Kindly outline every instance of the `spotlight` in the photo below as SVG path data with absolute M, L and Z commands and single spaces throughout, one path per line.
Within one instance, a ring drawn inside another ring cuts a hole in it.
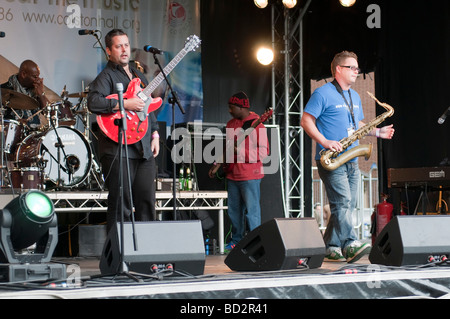
M 272 63 L 274 58 L 274 54 L 272 50 L 273 49 L 263 48 L 259 48 L 257 52 L 257 60 L 263 65 L 268 65 Z
M 14 281 L 62 279 L 66 277 L 66 270 L 64 265 L 54 264 L 42 264 L 50 261 L 58 240 L 57 219 L 52 201 L 43 193 L 36 190 L 32 190 L 15 198 L 4 207 L 0 212 L 0 264 L 0 281 Z M 34 251 L 29 252 L 26 248 L 35 245 Z
M 287 8 L 289 9 L 293 8 L 297 4 L 297 0 L 282 0 L 283 5 Z
M 263 9 L 263 8 L 267 7 L 268 3 L 268 0 L 254 0 L 255 5 L 259 8 Z
M 354 5 L 356 1 L 357 0 L 339 0 L 340 4 L 345 7 L 350 7 Z

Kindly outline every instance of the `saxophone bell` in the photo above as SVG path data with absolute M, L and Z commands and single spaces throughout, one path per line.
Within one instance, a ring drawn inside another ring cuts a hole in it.
M 356 157 L 364 156 L 365 160 L 369 160 L 372 152 L 372 148 L 373 148 L 372 144 L 363 144 L 355 147 L 341 154 L 339 157 L 335 158 L 329 157 L 325 155 L 320 158 L 320 161 L 323 168 L 329 171 L 332 171 L 343 165 L 345 163 Z

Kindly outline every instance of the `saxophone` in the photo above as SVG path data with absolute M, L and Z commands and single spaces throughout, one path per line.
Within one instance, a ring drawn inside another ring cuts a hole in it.
M 359 145 L 351 149 L 339 156 L 339 154 L 345 151 L 351 144 L 367 135 L 378 125 L 383 122 L 386 118 L 391 117 L 394 113 L 394 108 L 385 103 L 381 103 L 371 92 L 367 92 L 371 98 L 375 100 L 379 105 L 385 108 L 388 112 L 383 113 L 367 124 L 355 131 L 351 136 L 344 138 L 339 141 L 343 145 L 343 150 L 340 152 L 329 150 L 322 150 L 320 154 L 321 156 L 320 160 L 322 167 L 327 170 L 331 171 L 336 169 L 348 161 L 358 156 L 365 156 L 366 161 L 370 158 L 372 150 L 372 145 L 370 144 Z

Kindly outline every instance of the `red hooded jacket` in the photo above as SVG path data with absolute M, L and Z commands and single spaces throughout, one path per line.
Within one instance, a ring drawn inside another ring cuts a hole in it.
M 226 177 L 231 180 L 238 181 L 260 179 L 264 177 L 262 160 L 269 154 L 269 147 L 267 135 L 267 130 L 261 122 L 255 129 L 249 128 L 245 130 L 246 134 L 250 133 L 237 147 L 237 152 L 233 151 L 237 140 L 244 135 L 243 125 L 248 121 L 252 123 L 260 117 L 256 113 L 250 112 L 249 116 L 242 120 L 233 118 L 227 123 L 226 128 L 227 143 L 226 152 Z

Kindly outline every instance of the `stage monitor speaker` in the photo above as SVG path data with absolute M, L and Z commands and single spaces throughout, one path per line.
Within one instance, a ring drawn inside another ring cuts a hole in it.
M 369 255 L 369 259 L 372 264 L 378 264 L 390 266 L 396 266 L 426 264 L 431 256 L 437 261 L 444 256 L 448 258 L 450 254 L 450 216 L 442 215 L 416 215 L 412 216 L 395 216 L 383 229 L 376 239 Z
M 312 218 L 275 218 L 263 224 L 247 234 L 230 252 L 225 260 L 225 264 L 232 270 L 243 271 L 281 270 L 302 268 L 306 265 L 310 268 L 317 268 L 321 266 L 325 255 L 325 245 L 316 220 Z
M 269 161 L 264 163 L 264 169 L 265 175 L 261 182 L 261 186 L 260 190 L 261 194 L 260 198 L 261 210 L 261 219 L 262 223 L 270 220 L 274 218 L 284 218 L 286 210 L 283 196 L 283 185 L 281 173 L 282 172 L 281 165 L 281 149 L 279 129 L 278 125 L 270 125 L 266 124 L 267 132 L 270 148 L 270 154 L 266 159 Z
M 193 275 L 202 275 L 204 270 L 205 260 L 205 250 L 201 225 L 200 221 L 197 220 L 193 221 L 171 221 L 135 222 L 135 231 L 137 246 L 135 251 L 132 228 L 132 224 L 128 222 L 124 224 L 124 263 L 127 271 L 144 274 L 153 274 L 157 271 L 168 270 L 172 267 L 175 276 L 185 273 Z M 118 273 L 121 258 L 120 253 L 120 223 L 117 223 L 116 227 L 113 227 L 107 236 L 100 261 L 100 272 L 105 275 Z

